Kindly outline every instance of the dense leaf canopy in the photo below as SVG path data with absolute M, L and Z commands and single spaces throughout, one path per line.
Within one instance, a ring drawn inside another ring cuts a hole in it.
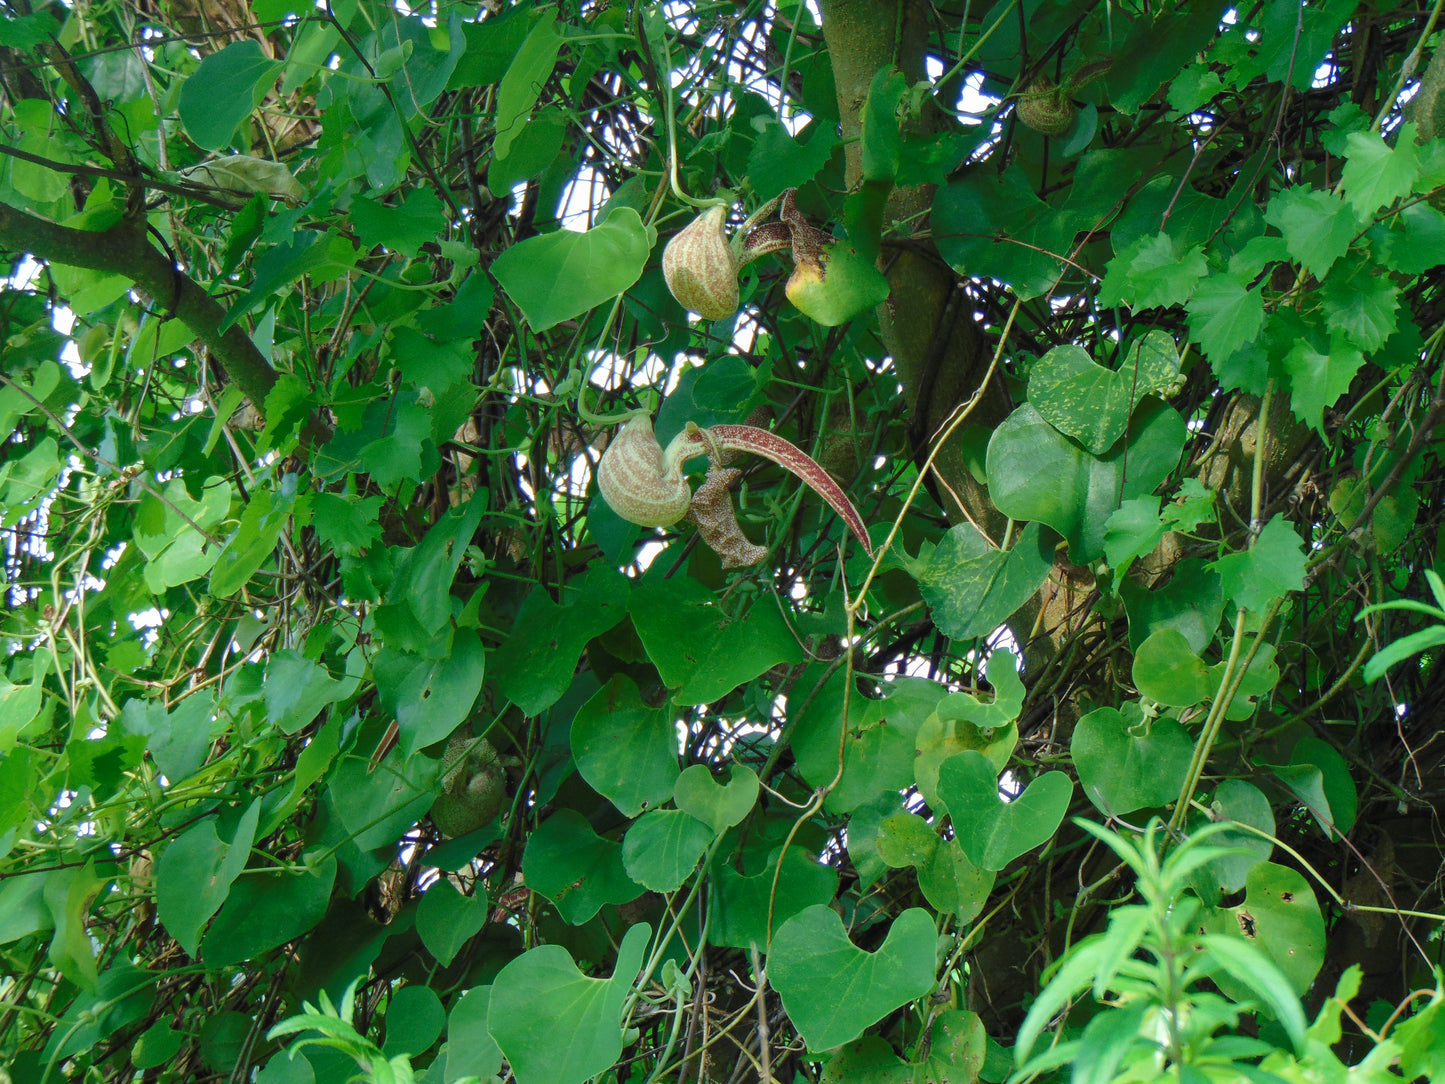
M 722 3 L 296 0 L 0 0 L 0 1067 L 0 1081 L 410 1081 L 881 1081 L 1253 1079 L 1445 1079 L 1441 994 L 1445 584 L 1438 578 L 1445 401 L 1445 49 L 1436 3 L 756 0 Z

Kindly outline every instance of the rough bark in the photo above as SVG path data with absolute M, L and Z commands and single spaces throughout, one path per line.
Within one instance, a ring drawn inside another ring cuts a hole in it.
M 943 261 L 930 241 L 912 236 L 932 205 L 933 186 L 897 188 L 889 195 L 884 216 L 884 268 L 892 288 L 891 299 L 878 310 L 882 334 L 901 378 L 919 459 L 952 410 L 973 393 L 992 359 L 960 277 Z M 895 5 L 869 0 L 822 0 L 823 30 L 832 63 L 847 154 L 847 181 L 851 190 L 861 183 L 861 111 L 876 71 L 895 64 L 912 85 L 925 77 L 926 6 L 907 0 Z M 969 518 L 992 534 L 1003 520 L 965 466 L 959 442 L 954 440 L 940 454 L 935 463 L 949 504 L 956 499 Z M 991 427 L 1006 416 L 1011 405 L 1001 380 L 993 380 L 969 421 Z M 926 116 L 915 123 L 926 126 L 935 122 Z
M 894 224 L 924 222 L 935 192 L 933 185 L 893 189 L 884 212 L 884 265 L 891 287 L 891 298 L 878 312 L 884 342 L 892 355 L 903 386 L 915 456 L 920 462 L 953 409 L 973 394 L 988 368 L 992 351 L 979 326 L 963 279 L 942 259 L 930 239 L 912 237 L 917 225 L 894 228 Z M 913 0 L 891 5 L 869 0 L 822 0 L 823 30 L 832 62 L 847 154 L 847 181 L 851 190 L 861 183 L 861 113 L 874 75 L 880 68 L 897 65 L 911 85 L 924 78 L 928 27 L 926 6 Z M 1026 668 L 1037 675 L 1057 653 L 1058 645 L 1079 625 L 1079 601 L 1092 590 L 1092 576 L 1062 560 L 1053 580 L 1009 622 L 1025 651 Z M 959 439 L 951 440 L 940 452 L 934 463 L 952 520 L 968 520 L 999 542 L 1006 518 L 993 506 L 986 489 L 968 470 Z M 994 376 L 968 422 L 993 428 L 1007 416 L 1013 405 L 1000 376 Z M 926 116 L 913 123 L 937 127 L 938 118 Z

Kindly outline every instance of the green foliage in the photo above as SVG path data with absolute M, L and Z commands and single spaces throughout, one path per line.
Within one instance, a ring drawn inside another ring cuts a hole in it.
M 790 918 L 774 935 L 769 956 L 770 977 L 796 1027 L 811 1050 L 828 1050 L 849 1041 L 893 1010 L 922 995 L 932 986 L 938 937 L 933 920 L 922 908 L 907 909 L 894 921 L 882 945 L 873 953 L 865 953 L 850 941 L 837 914 L 827 906 L 815 905 Z M 823 988 L 831 988 L 832 996 L 818 996 Z
M 1435 120 L 1445 61 L 1430 5 L 1319 3 L 764 4 L 448 3 L 423 11 L 360 0 L 119 3 L 0 7 L 0 995 L 0 1081 L 333 1081 L 820 1081 L 1445 1080 L 1440 964 L 1442 555 L 1445 148 Z M 713 495 L 667 529 L 623 522 L 594 484 L 619 422 L 640 414 L 688 452 L 682 484 Z M 736 317 L 692 322 L 661 271 L 666 245 L 708 205 L 729 234 L 703 272 L 738 302 Z M 806 450 L 727 462 L 726 425 Z M 1042 88 L 1069 126 L 1051 135 L 1022 122 Z M 839 517 L 853 502 L 871 547 Z

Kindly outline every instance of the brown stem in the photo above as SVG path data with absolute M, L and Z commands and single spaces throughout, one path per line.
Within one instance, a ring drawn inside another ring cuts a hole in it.
M 109 112 L 90 83 L 79 71 L 69 54 L 59 42 L 52 40 L 41 45 L 39 51 L 53 66 L 65 82 L 85 104 L 98 141 L 104 152 L 122 174 L 137 179 L 129 184 L 128 214 L 135 215 L 142 210 L 144 198 L 144 183 L 139 180 L 140 168 L 130 148 L 111 126 Z

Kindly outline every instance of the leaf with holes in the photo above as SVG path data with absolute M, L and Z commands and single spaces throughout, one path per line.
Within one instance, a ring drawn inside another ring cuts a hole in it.
M 1081 347 L 1069 345 L 1052 348 L 1030 370 L 1027 399 L 1053 427 L 1076 440 L 1095 456 L 1103 453 L 1122 436 L 1135 407 L 1146 396 L 1170 393 L 1180 376 L 1180 359 L 1170 335 L 1154 330 L 1136 343 L 1117 372 L 1095 363 Z

